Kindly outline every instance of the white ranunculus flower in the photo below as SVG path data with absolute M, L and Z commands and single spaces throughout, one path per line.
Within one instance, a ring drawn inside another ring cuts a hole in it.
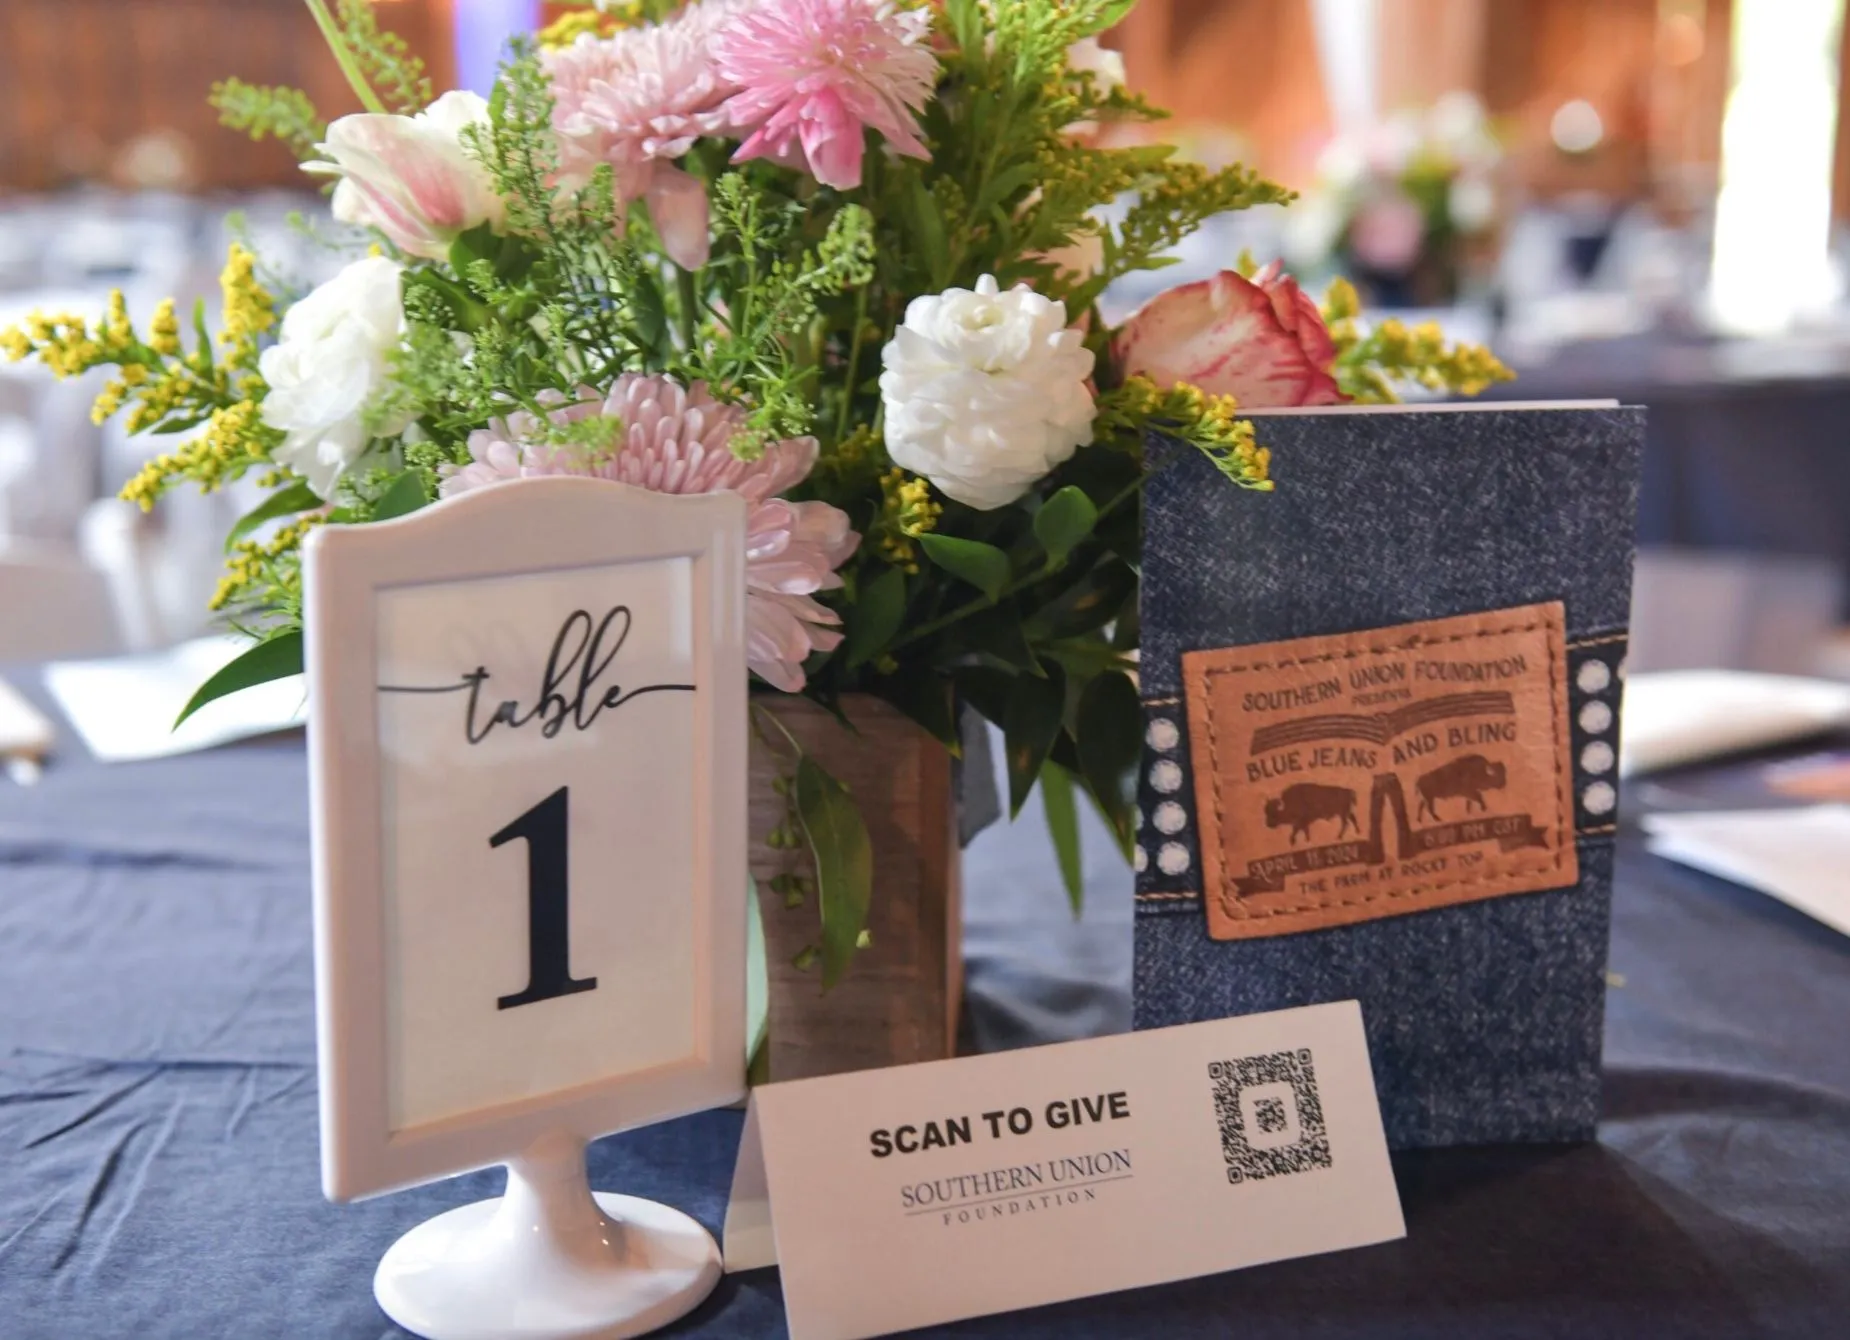
M 288 435 L 284 444 L 273 452 L 274 459 L 303 476 L 320 497 L 330 498 L 336 480 L 362 453 L 371 435 L 363 420 L 386 378 L 389 357 L 401 341 L 405 326 L 401 295 L 401 265 L 384 257 L 368 257 L 352 264 L 289 308 L 282 322 L 279 342 L 263 352 L 259 368 L 270 389 L 263 403 L 263 421 Z M 393 435 L 406 426 L 402 422 L 373 425 L 379 435 Z
M 1078 331 L 1069 329 L 1065 308 L 1022 285 L 1001 293 L 993 276 L 984 276 L 973 291 L 955 288 L 911 301 L 903 323 L 883 351 L 882 391 L 887 449 L 894 463 L 925 477 L 948 496 L 982 511 L 1013 502 L 1090 438 L 1095 409 L 1088 381 L 1095 361 Z

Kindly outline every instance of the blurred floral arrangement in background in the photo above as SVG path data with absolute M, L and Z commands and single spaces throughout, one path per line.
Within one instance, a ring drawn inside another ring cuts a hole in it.
M 1286 249 L 1293 264 L 1308 272 L 1333 267 L 1353 279 L 1370 302 L 1396 307 L 1439 306 L 1459 298 L 1473 258 L 1486 255 L 1500 215 L 1495 176 L 1503 154 L 1480 102 L 1469 93 L 1453 92 L 1423 111 L 1402 110 L 1364 131 L 1337 135 L 1318 157 L 1315 183 L 1287 218 Z
M 490 98 L 437 90 L 364 0 L 306 0 L 367 111 L 324 124 L 303 93 L 226 81 L 213 94 L 227 125 L 286 142 L 331 190 L 334 216 L 357 231 L 352 262 L 312 293 L 288 294 L 243 246 L 231 249 L 217 325 L 163 303 L 138 327 L 118 299 L 102 322 L 44 314 L 0 335 L 0 349 L 68 374 L 113 368 L 95 412 L 175 442 L 123 490 L 146 507 L 183 481 L 208 490 L 251 473 L 270 493 L 233 531 L 216 605 L 255 645 L 202 688 L 194 703 L 302 669 L 299 543 L 312 526 L 388 520 L 463 492 L 535 475 L 581 474 L 672 493 L 733 489 L 749 499 L 749 661 L 760 687 L 835 704 L 849 691 L 878 694 L 956 751 L 960 709 L 969 704 L 1004 731 L 1012 808 L 1036 786 L 1089 797 L 1128 846 L 1141 714 L 1135 681 L 1143 435 L 1166 432 L 1209 455 L 1229 488 L 1272 489 L 1270 457 L 1239 408 L 1391 399 L 1401 383 L 1472 393 L 1509 375 L 1485 349 L 1447 346 L 1435 330 L 1366 325 L 1346 283 L 1317 304 L 1277 265 L 1239 267 L 1163 294 L 1114 331 L 1098 317 L 1098 295 L 1117 277 L 1165 265 L 1174 246 L 1211 216 L 1291 196 L 1238 164 L 1212 172 L 1159 147 L 1103 148 L 1099 127 L 1164 115 L 1122 85 L 1121 66 L 1097 41 L 1133 0 L 941 0 L 716 0 L 583 6 L 513 48 Z M 838 978 L 858 942 L 867 904 L 866 869 L 816 851 L 823 980 Z M 859 822 L 844 791 L 812 768 L 796 791 L 799 823 Z

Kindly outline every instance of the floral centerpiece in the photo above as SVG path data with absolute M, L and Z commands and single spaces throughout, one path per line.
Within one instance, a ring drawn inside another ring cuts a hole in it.
M 198 702 L 302 669 L 299 544 L 310 527 L 386 520 L 464 492 L 538 475 L 581 474 L 671 493 L 734 490 L 749 499 L 749 657 L 756 688 L 834 705 L 853 692 L 877 695 L 954 751 L 965 704 L 1003 730 L 1012 808 L 1040 783 L 1055 817 L 1083 792 L 1128 846 L 1141 716 L 1135 679 L 1143 435 L 1167 432 L 1211 457 L 1229 488 L 1272 489 L 1271 460 L 1239 408 L 1388 399 L 1397 380 L 1470 393 L 1508 374 L 1482 349 L 1446 346 L 1434 332 L 1360 324 L 1353 291 L 1339 282 L 1320 307 L 1276 266 L 1242 266 L 1166 293 L 1114 331 L 1095 305 L 1114 278 L 1166 264 L 1172 247 L 1210 216 L 1291 196 L 1239 165 L 1211 173 L 1159 147 L 1101 148 L 1100 123 L 1162 115 L 1127 89 L 1098 41 L 1131 0 L 757 0 L 581 7 L 513 49 L 490 97 L 437 91 L 363 0 L 307 1 L 366 111 L 324 124 L 300 92 L 225 82 L 214 97 L 230 126 L 290 143 L 355 234 L 355 257 L 312 293 L 285 294 L 245 247 L 232 247 L 217 330 L 164 304 L 137 326 L 117 299 L 101 322 L 43 314 L 0 336 L 0 347 L 66 374 L 114 368 L 95 413 L 174 442 L 123 489 L 146 507 L 183 482 L 209 490 L 251 474 L 270 492 L 231 532 L 229 567 L 213 603 L 254 645 L 200 690 Z M 809 759 L 792 759 L 790 844 L 812 839 L 823 981 L 839 978 L 862 938 L 870 874 L 853 841 L 813 842 L 817 822 L 858 829 L 846 792 Z M 1071 822 L 1055 824 L 1071 889 L 1078 872 Z
M 1337 135 L 1318 157 L 1316 180 L 1287 226 L 1287 249 L 1294 263 L 1308 267 L 1333 263 L 1359 282 L 1371 300 L 1396 306 L 1432 306 L 1456 301 L 1473 260 L 1480 260 L 1499 219 L 1496 174 L 1503 153 L 1479 101 L 1467 92 L 1443 96 L 1429 110 L 1396 112 L 1368 130 Z

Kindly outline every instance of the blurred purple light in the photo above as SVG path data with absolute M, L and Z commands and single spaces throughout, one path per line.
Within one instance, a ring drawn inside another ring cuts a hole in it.
M 454 0 L 454 48 L 458 87 L 472 90 L 484 96 L 490 93 L 508 39 L 513 35 L 530 32 L 537 26 L 540 14 L 539 0 Z

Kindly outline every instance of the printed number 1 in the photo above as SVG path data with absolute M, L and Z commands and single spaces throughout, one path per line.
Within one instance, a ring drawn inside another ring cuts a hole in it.
M 569 787 L 561 787 L 490 838 L 491 849 L 522 838 L 528 846 L 529 981 L 520 993 L 498 997 L 498 1008 L 505 1009 L 594 989 L 597 978 L 575 979 L 570 974 L 568 911 L 568 837 Z

